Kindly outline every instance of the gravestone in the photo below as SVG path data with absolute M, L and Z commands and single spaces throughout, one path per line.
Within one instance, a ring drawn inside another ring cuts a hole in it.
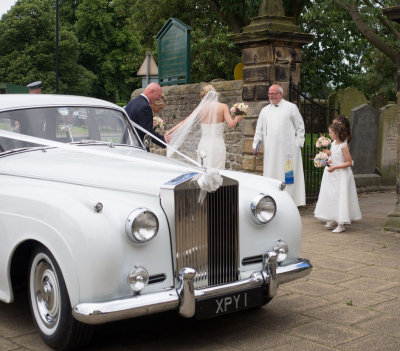
M 350 111 L 350 120 L 352 139 L 350 146 L 350 152 L 354 162 L 353 171 L 354 174 L 374 174 L 376 167 L 376 160 L 379 125 L 379 115 L 378 111 L 367 104 L 364 104 Z
M 336 108 L 338 104 L 338 101 L 340 101 L 340 113 L 348 118 L 350 115 L 350 111 L 355 108 L 367 102 L 366 96 L 355 87 L 348 87 L 341 90 L 329 96 L 329 108 Z M 331 120 L 333 119 L 331 115 Z
M 398 109 L 396 104 L 391 104 L 381 108 L 380 111 L 379 135 L 378 142 L 377 163 L 377 167 L 382 175 L 382 185 L 396 185 L 397 147 L 398 138 L 397 127 Z
M 371 106 L 378 110 L 380 110 L 380 109 L 388 104 L 388 100 L 386 96 L 380 93 L 379 93 L 371 96 Z

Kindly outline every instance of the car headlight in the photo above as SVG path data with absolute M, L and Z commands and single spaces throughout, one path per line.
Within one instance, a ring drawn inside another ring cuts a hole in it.
M 261 193 L 260 192 L 253 200 L 250 205 L 251 209 L 252 217 L 256 224 L 264 224 L 270 222 L 274 217 L 276 213 L 276 205 L 275 201 L 271 196 Z
M 159 223 L 158 219 L 154 213 L 149 210 L 145 208 L 138 208 L 129 215 L 127 219 L 125 228 L 128 238 L 135 243 L 141 244 L 147 242 L 151 240 L 155 237 L 158 232 L 159 227 Z
M 288 251 L 288 244 L 284 241 L 280 239 L 275 244 L 273 248 L 277 255 L 277 262 L 280 263 L 284 261 L 287 257 Z

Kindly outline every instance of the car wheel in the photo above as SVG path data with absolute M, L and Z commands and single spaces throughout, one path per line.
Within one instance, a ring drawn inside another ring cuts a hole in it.
M 84 324 L 75 320 L 72 316 L 70 300 L 61 271 L 55 259 L 48 249 L 42 246 L 38 246 L 33 252 L 31 257 L 28 281 L 30 306 L 35 325 L 38 329 L 41 336 L 46 343 L 52 347 L 59 350 L 67 350 L 74 349 L 85 344 L 90 341 L 94 330 L 93 326 Z

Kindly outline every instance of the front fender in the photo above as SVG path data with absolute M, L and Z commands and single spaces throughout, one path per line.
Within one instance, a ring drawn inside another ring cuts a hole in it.
M 87 300 L 106 299 L 132 295 L 126 280 L 129 271 L 137 264 L 146 266 L 150 273 L 165 273 L 167 277 L 165 284 L 173 286 L 170 239 L 168 225 L 160 204 L 159 197 L 149 195 L 78 186 L 53 182 L 45 182 L 40 186 L 29 186 L 7 187 L 7 191 L 0 194 L 2 204 L 7 204 L 7 209 L 0 204 L 0 218 L 2 239 L 0 264 L 0 274 L 9 277 L 1 280 L 4 286 L 0 286 L 0 298 L 4 301 L 10 302 L 12 298 L 10 286 L 10 270 L 11 254 L 24 240 L 35 240 L 48 248 L 56 259 L 63 274 L 72 305 Z M 158 216 L 160 223 L 160 231 L 156 238 L 145 245 L 134 245 L 125 235 L 125 223 L 128 216 L 136 207 L 149 207 Z M 95 205 L 100 202 L 104 205 L 100 213 L 95 211 Z M 150 260 L 156 254 L 159 260 Z

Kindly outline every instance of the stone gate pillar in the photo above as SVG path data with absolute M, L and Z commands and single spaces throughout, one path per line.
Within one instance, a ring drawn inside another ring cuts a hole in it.
M 397 102 L 398 110 L 397 131 L 398 135 L 397 144 L 397 169 L 396 174 L 397 202 L 393 212 L 389 215 L 384 227 L 386 231 L 387 230 L 398 232 L 400 232 L 400 136 L 400 73 L 400 49 L 397 54 Z M 383 12 L 389 19 L 394 21 L 400 24 L 400 5 L 395 5 L 395 6 L 384 8 Z
M 262 173 L 262 157 L 255 158 L 252 154 L 252 140 L 259 111 L 268 103 L 268 90 L 270 85 L 274 83 L 280 84 L 284 90 L 284 97 L 287 101 L 289 97 L 289 85 L 290 79 L 295 87 L 299 84 L 300 76 L 301 48 L 312 41 L 313 35 L 301 32 L 300 28 L 295 24 L 293 18 L 285 17 L 281 0 L 263 0 L 260 6 L 258 16 L 252 19 L 249 25 L 243 28 L 242 32 L 231 36 L 232 41 L 241 47 L 243 63 L 243 84 L 242 97 L 249 105 L 249 116 L 243 124 L 243 131 L 245 138 L 243 145 L 243 170 Z

